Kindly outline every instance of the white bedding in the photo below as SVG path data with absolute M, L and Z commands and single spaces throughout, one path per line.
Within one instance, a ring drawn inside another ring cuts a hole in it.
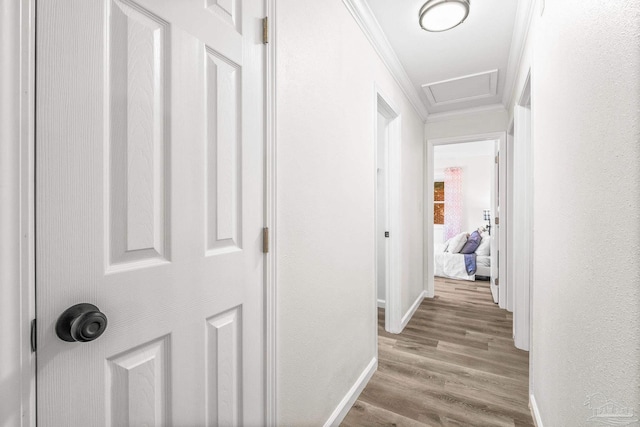
M 476 272 L 476 276 L 480 276 L 489 277 L 491 276 L 491 262 L 490 264 L 491 256 L 476 256 L 476 266 L 477 268 Z
M 477 256 L 476 261 L 477 269 L 476 274 L 472 275 L 467 275 L 463 254 L 454 254 L 443 251 L 445 245 L 439 244 L 435 244 L 434 253 L 435 276 L 451 278 L 461 280 L 475 281 L 475 275 L 490 277 L 491 275 L 490 260 L 491 256 Z
M 435 275 L 438 276 L 464 280 L 475 281 L 475 275 L 467 275 L 463 254 L 454 254 L 446 252 L 436 252 L 434 257 L 435 269 Z

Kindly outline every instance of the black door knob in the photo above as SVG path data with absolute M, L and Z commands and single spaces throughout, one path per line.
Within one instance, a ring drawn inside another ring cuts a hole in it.
M 107 317 L 94 305 L 86 303 L 80 303 L 69 308 L 61 314 L 56 323 L 56 334 L 61 340 L 69 342 L 87 342 L 97 339 L 106 330 L 107 324 Z

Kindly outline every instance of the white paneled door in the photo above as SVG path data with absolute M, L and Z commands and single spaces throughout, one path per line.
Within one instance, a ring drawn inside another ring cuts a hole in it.
M 499 222 L 500 214 L 500 184 L 499 180 L 500 176 L 499 165 L 499 142 L 497 139 L 494 144 L 494 151 L 495 161 L 492 170 L 491 193 L 491 206 L 492 216 L 490 248 L 491 254 L 491 272 L 490 289 L 494 303 L 498 303 L 500 294 L 504 290 L 499 287 L 499 271 L 500 231 L 500 226 Z
M 223 426 L 264 424 L 264 350 L 262 233 L 264 196 L 264 49 L 261 38 L 264 3 L 258 0 L 48 0 L 37 2 L 36 248 L 38 345 L 37 378 L 37 413 L 39 426 Z M 92 304 L 78 307 L 61 321 L 59 316 L 78 303 Z

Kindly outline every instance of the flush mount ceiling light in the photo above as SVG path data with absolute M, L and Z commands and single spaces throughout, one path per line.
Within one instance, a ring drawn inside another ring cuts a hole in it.
M 421 8 L 419 14 L 419 22 L 422 29 L 431 32 L 442 32 L 453 28 L 461 24 L 468 16 L 470 8 L 470 0 L 428 0 Z

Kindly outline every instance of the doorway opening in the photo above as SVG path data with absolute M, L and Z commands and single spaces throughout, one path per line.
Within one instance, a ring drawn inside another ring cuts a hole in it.
M 498 141 L 494 140 L 483 140 L 435 146 L 433 160 L 433 215 L 431 219 L 434 242 L 434 276 L 445 279 L 460 280 L 471 282 L 485 281 L 487 293 L 490 289 L 496 303 L 498 293 L 490 279 L 497 277 L 496 266 L 496 246 L 493 242 L 496 234 L 495 226 L 492 226 L 492 219 L 497 211 L 497 201 L 495 157 Z
M 388 190 L 387 186 L 388 182 L 388 129 L 389 119 L 379 112 L 377 113 L 376 150 L 377 157 L 376 178 L 376 249 L 377 269 L 376 273 L 377 291 L 377 300 L 378 308 L 385 309 L 389 268 L 388 267 L 388 237 L 389 233 L 388 212 Z
M 506 168 L 498 153 L 505 151 L 506 135 L 502 132 L 448 138 L 432 139 L 427 141 L 425 170 L 430 171 L 426 175 L 425 227 L 427 231 L 425 238 L 425 248 L 426 292 L 428 297 L 435 297 L 435 276 L 470 281 L 488 278 L 493 300 L 503 308 L 500 295 L 499 277 L 505 277 L 506 263 L 499 261 L 502 238 L 498 238 L 500 228 L 507 218 L 499 218 L 500 206 L 504 206 L 506 194 L 504 172 Z M 475 254 L 475 267 L 468 270 L 464 255 L 458 254 L 474 231 L 478 232 L 474 239 L 479 242 L 475 248 L 466 247 L 465 251 Z M 435 194 L 443 189 L 443 194 Z M 447 180 L 450 186 L 447 190 Z
M 399 250 L 398 245 L 398 240 L 395 233 L 399 230 L 397 210 L 400 191 L 396 188 L 399 183 L 398 170 L 401 125 L 401 118 L 388 99 L 376 88 L 375 93 L 376 98 L 374 141 L 375 163 L 375 228 L 376 304 L 380 317 L 378 321 L 382 322 L 383 317 L 386 331 L 396 333 L 401 331 L 401 316 L 399 304 L 399 282 L 396 276 L 398 271 L 397 267 Z

